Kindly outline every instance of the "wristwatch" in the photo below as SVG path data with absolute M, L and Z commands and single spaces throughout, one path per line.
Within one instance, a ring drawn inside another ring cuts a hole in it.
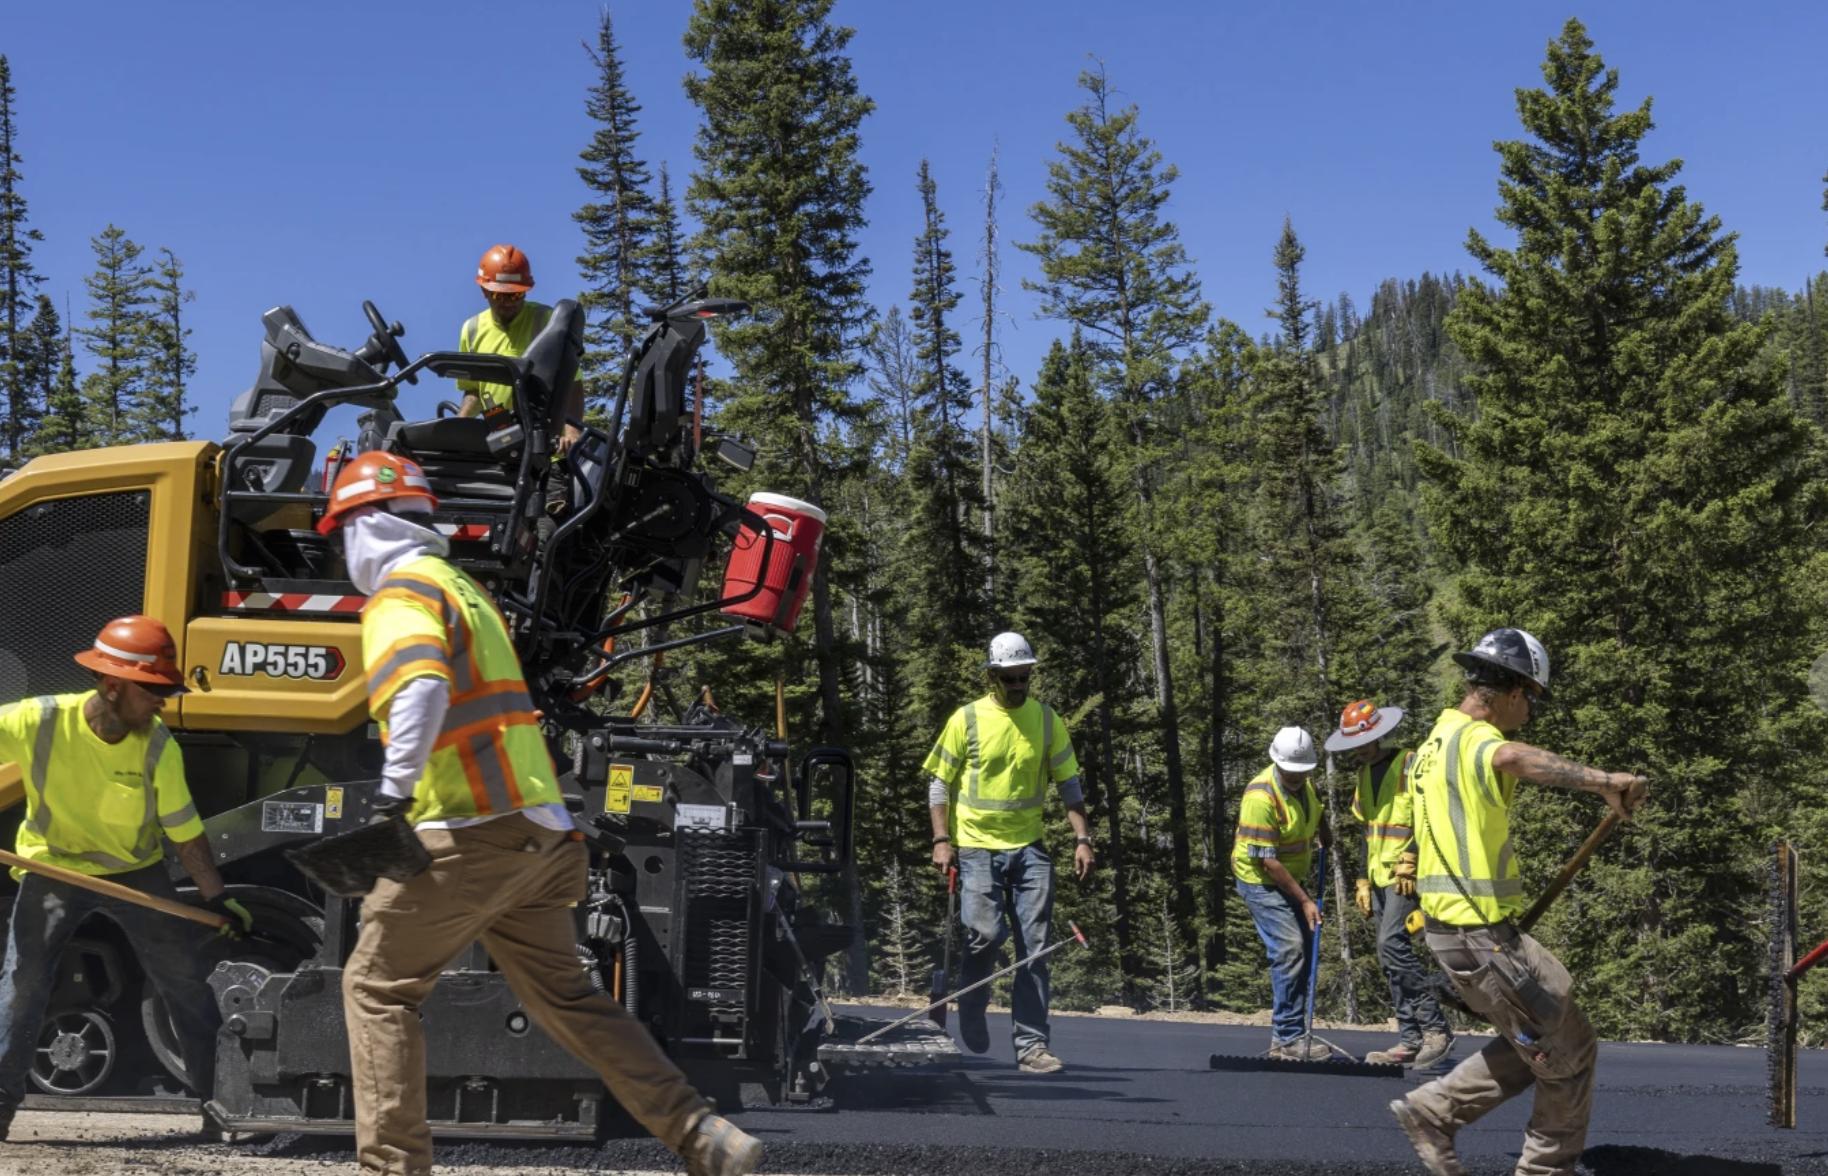
M 1075 840 L 1076 845 L 1084 845 L 1090 847 L 1094 846 L 1093 838 L 1089 836 L 1077 836 Z

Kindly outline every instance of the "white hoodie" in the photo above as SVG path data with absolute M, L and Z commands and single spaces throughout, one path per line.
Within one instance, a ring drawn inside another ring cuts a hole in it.
M 449 540 L 429 527 L 404 516 L 370 506 L 352 512 L 342 526 L 345 561 L 352 584 L 364 595 L 370 595 L 394 572 L 420 557 L 449 555 Z M 449 683 L 440 677 L 427 676 L 411 679 L 395 693 L 388 707 L 389 735 L 385 752 L 381 793 L 396 799 L 410 798 L 431 754 L 449 707 Z M 576 827 L 563 803 L 522 809 L 528 818 L 547 828 L 568 831 Z M 421 822 L 420 828 L 455 828 L 495 819 L 489 816 Z M 396 505 L 419 512 L 419 500 L 407 498 Z

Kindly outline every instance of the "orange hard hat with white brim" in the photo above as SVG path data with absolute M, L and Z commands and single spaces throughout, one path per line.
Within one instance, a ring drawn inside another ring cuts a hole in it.
M 1406 712 L 1400 707 L 1377 707 L 1372 701 L 1361 699 L 1347 705 L 1343 710 L 1339 727 L 1325 740 L 1324 747 L 1329 752 L 1342 752 L 1383 738 L 1391 734 L 1402 721 Z
M 97 673 L 137 684 L 155 694 L 166 695 L 186 693 L 181 667 L 177 664 L 175 642 L 166 626 L 155 618 L 136 614 L 115 619 L 104 626 L 91 647 L 73 655 L 77 663 Z

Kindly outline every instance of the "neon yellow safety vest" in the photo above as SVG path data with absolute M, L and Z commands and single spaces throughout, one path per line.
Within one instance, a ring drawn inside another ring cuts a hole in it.
M 953 838 L 958 848 L 1017 849 L 1041 840 L 1045 831 L 1043 807 L 1048 782 L 1061 783 L 1078 776 L 1079 770 L 1068 730 L 1050 706 L 1031 698 L 1011 712 L 987 695 L 954 711 L 923 766 L 926 772 L 948 785 Z
M 460 331 L 459 351 L 517 357 L 524 355 L 533 340 L 549 321 L 552 309 L 545 304 L 527 301 L 506 328 L 497 322 L 491 310 L 486 309 L 467 320 Z M 462 392 L 476 394 L 482 402 L 484 411 L 511 408 L 514 390 L 513 385 L 460 379 L 456 384 Z
M 1241 802 L 1232 861 L 1235 876 L 1241 881 L 1261 885 L 1274 885 L 1261 865 L 1261 859 L 1250 855 L 1251 846 L 1276 849 L 1276 858 L 1298 883 L 1309 874 L 1322 809 L 1310 778 L 1303 783 L 1301 798 L 1290 798 L 1273 765 L 1266 768 L 1248 784 Z
M 1402 853 L 1413 842 L 1412 805 L 1408 789 L 1407 776 L 1414 753 L 1399 751 L 1391 756 L 1380 779 L 1373 780 L 1374 764 L 1360 765 L 1351 814 L 1364 825 L 1366 849 L 1366 877 L 1378 888 L 1388 887 L 1393 882 L 1393 869 Z
M 407 816 L 412 823 L 504 814 L 523 808 L 562 802 L 555 771 L 505 623 L 494 603 L 473 579 L 443 559 L 430 556 L 415 560 L 388 576 L 362 608 L 362 637 L 371 713 L 380 721 L 383 741 L 388 737 L 387 710 L 395 694 L 405 683 L 420 677 L 438 677 L 450 683 L 450 705 Z
M 26 783 L 26 814 L 17 834 L 17 855 L 91 875 L 105 875 L 145 868 L 162 860 L 161 834 L 175 842 L 189 841 L 205 833 L 186 784 L 181 752 L 160 720 L 111 744 L 96 736 L 83 711 L 94 691 L 33 698 L 0 709 L 0 760 L 18 763 Z
M 1418 891 L 1422 912 L 1440 922 L 1460 926 L 1494 924 L 1524 909 L 1526 903 L 1509 833 L 1508 813 L 1515 787 L 1515 779 L 1492 768 L 1492 757 L 1507 740 L 1497 728 L 1454 709 L 1444 710 L 1426 741 L 1415 752 L 1410 778 L 1418 852 Z

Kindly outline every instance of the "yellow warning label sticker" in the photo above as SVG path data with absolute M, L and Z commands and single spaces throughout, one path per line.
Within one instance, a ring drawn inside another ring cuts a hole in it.
M 658 786 L 644 785 L 637 785 L 632 788 L 633 800 L 648 803 L 661 803 L 664 798 L 664 789 Z
M 324 815 L 325 819 L 337 819 L 342 816 L 343 806 L 344 789 L 340 787 L 328 787 L 325 792 Z
M 627 814 L 631 808 L 631 791 L 633 775 L 633 764 L 611 764 L 609 768 L 605 807 L 606 812 Z

